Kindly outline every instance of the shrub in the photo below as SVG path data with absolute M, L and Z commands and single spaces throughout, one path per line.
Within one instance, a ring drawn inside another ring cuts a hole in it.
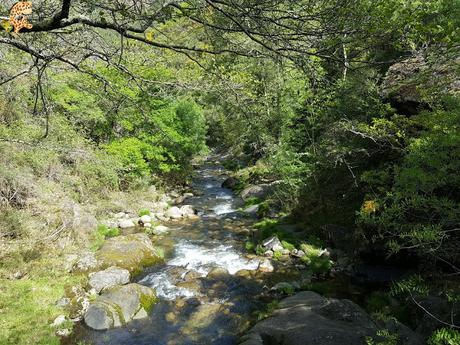
M 149 209 L 141 209 L 140 211 L 139 209 L 138 216 L 141 217 L 145 215 L 150 215 L 151 213 Z
M 456 345 L 460 344 L 460 332 L 456 330 L 448 328 L 441 328 L 433 333 L 429 339 L 428 341 L 428 345 Z

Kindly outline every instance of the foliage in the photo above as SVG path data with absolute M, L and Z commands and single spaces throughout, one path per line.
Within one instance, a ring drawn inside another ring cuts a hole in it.
M 434 332 L 428 341 L 428 345 L 455 345 L 460 343 L 460 332 L 456 330 L 448 328 L 442 328 Z
M 149 209 L 140 209 L 138 213 L 138 216 L 141 217 L 145 215 L 151 216 L 150 215 L 151 213 Z
M 369 232 L 376 238 L 388 239 L 387 245 L 392 254 L 404 250 L 410 250 L 422 256 L 429 255 L 438 256 L 451 262 L 455 261 L 457 256 L 454 243 L 459 241 L 456 230 L 459 225 L 460 214 L 459 201 L 460 181 L 458 177 L 460 166 L 460 137 L 459 132 L 460 114 L 457 100 L 447 108 L 423 113 L 414 119 L 423 128 L 418 136 L 411 139 L 405 155 L 400 164 L 395 164 L 386 172 L 376 172 L 362 176 L 375 192 L 370 197 L 380 206 L 370 213 L 363 208 L 359 214 L 361 224 L 370 228 Z M 447 247 L 444 243 L 451 243 Z

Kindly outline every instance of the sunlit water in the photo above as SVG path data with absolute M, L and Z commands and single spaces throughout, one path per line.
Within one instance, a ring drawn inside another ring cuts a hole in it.
M 248 226 L 250 221 L 240 219 L 235 212 L 241 205 L 241 200 L 235 198 L 230 190 L 220 187 L 225 178 L 218 164 L 209 164 L 198 170 L 193 186 L 201 195 L 187 200 L 186 204 L 191 204 L 200 212 L 201 220 L 193 222 L 189 221 L 168 224 L 172 231 L 162 239 L 157 239 L 157 245 L 161 245 L 162 241 L 173 241 L 174 245 L 164 265 L 152 267 L 138 278 L 138 283 L 154 288 L 161 301 L 151 311 L 148 319 L 132 321 L 125 327 L 99 332 L 90 330 L 83 326 L 77 331 L 79 339 L 94 344 L 134 344 L 138 345 L 181 344 L 236 344 L 240 332 L 246 327 L 258 303 L 255 297 L 263 288 L 253 280 L 237 277 L 235 273 L 242 270 L 255 271 L 259 265 L 259 260 L 245 257 L 243 247 L 244 237 L 238 235 L 238 230 Z M 214 279 L 206 279 L 207 274 L 214 268 L 224 269 L 230 274 Z M 193 275 L 192 279 L 186 278 Z

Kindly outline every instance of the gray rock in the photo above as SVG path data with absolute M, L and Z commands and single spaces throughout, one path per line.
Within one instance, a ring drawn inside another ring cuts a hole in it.
M 155 227 L 154 227 L 152 231 L 151 232 L 156 235 L 161 235 L 169 232 L 169 228 L 163 225 L 159 225 Z
M 118 227 L 122 229 L 125 229 L 135 227 L 136 225 L 132 220 L 128 219 L 123 219 L 125 220 L 120 220 L 118 223 Z
M 225 268 L 220 267 L 216 267 L 212 269 L 211 269 L 207 275 L 207 279 L 208 278 L 214 279 L 224 277 L 230 274 L 229 273 Z
M 258 213 L 259 209 L 259 205 L 252 205 L 248 207 L 243 210 L 243 212 L 247 214 L 256 215 Z
M 283 247 L 280 241 L 277 236 L 273 236 L 271 237 L 266 239 L 262 241 L 262 245 L 265 250 L 279 251 L 283 250 Z
M 291 254 L 293 257 L 300 258 L 306 255 L 304 251 L 295 249 L 291 252 Z
M 140 222 L 141 223 L 145 225 L 147 223 L 151 223 L 152 221 L 152 217 L 149 215 L 144 215 L 142 216 L 141 216 L 139 220 Z
M 53 327 L 58 327 L 65 323 L 66 321 L 66 316 L 64 315 L 58 315 L 60 316 L 56 317 L 52 324 Z
M 260 272 L 273 272 L 274 270 L 274 268 L 270 260 L 269 259 L 265 259 L 261 261 L 258 268 Z
M 156 301 L 156 297 L 153 289 L 137 284 L 128 284 L 130 285 L 119 286 L 109 290 L 95 300 L 89 307 L 84 316 L 84 320 L 87 326 L 93 329 L 99 330 L 103 330 L 121 326 L 134 319 L 142 318 L 147 316 L 147 312 Z
M 191 205 L 185 205 L 180 208 L 180 213 L 181 211 L 182 216 L 187 217 L 195 215 L 195 211 Z
M 178 219 L 182 218 L 182 213 L 181 209 L 175 206 L 173 206 L 166 211 L 165 216 L 168 218 L 174 219 Z
M 84 252 L 86 253 L 82 253 L 75 263 L 73 265 L 71 271 L 84 272 L 90 271 L 98 268 L 100 264 L 95 255 L 93 252 Z
M 250 198 L 256 198 L 263 199 L 273 193 L 274 189 L 276 183 L 272 183 L 270 184 L 262 184 L 249 186 L 244 189 L 241 193 L 241 198 L 242 196 L 243 200 L 247 200 Z
M 101 264 L 102 268 L 107 268 L 113 266 L 124 268 L 131 272 L 138 272 L 144 267 L 152 265 L 163 261 L 159 251 L 154 248 L 149 236 L 144 233 L 138 233 L 127 235 L 114 237 L 106 240 L 101 249 L 97 252 L 96 257 Z
M 383 341 L 377 334 L 380 328 L 363 309 L 349 300 L 328 299 L 310 291 L 304 291 L 280 301 L 278 310 L 270 317 L 256 324 L 243 338 L 242 345 L 262 345 L 266 344 L 277 345 L 343 345 L 347 344 L 360 345 L 367 345 L 367 337 L 371 337 L 378 341 Z M 404 327 L 404 333 L 402 333 L 398 344 L 405 345 L 420 345 L 424 342 L 413 332 Z
M 90 274 L 89 279 L 89 283 L 90 287 L 95 289 L 96 293 L 100 293 L 102 290 L 110 288 L 119 285 L 123 285 L 129 283 L 130 278 L 130 274 L 128 270 L 115 267 L 110 267 L 105 270 L 97 272 Z
M 61 307 L 65 307 L 69 305 L 71 301 L 70 298 L 66 297 L 64 297 L 60 298 L 56 303 L 56 306 Z

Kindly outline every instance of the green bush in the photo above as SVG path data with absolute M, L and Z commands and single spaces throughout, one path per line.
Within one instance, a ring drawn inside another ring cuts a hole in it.
M 428 345 L 456 345 L 460 344 L 460 332 L 456 330 L 448 328 L 441 328 L 433 333 L 429 339 L 428 341 Z
M 290 251 L 293 251 L 295 248 L 296 247 L 292 244 L 288 242 L 283 240 L 282 242 L 281 240 L 281 243 L 284 249 L 286 249 Z
M 458 252 L 457 248 L 460 243 L 460 238 L 455 230 L 460 226 L 460 178 L 458 173 L 460 166 L 460 100 L 456 100 L 448 109 L 424 113 L 412 119 L 424 128 L 417 136 L 411 139 L 401 163 L 389 168 L 386 174 L 367 174 L 362 177 L 374 190 L 374 194 L 369 194 L 359 213 L 359 221 L 365 228 L 371 239 L 387 238 L 386 245 L 392 254 L 405 250 L 409 250 L 423 257 L 428 254 L 435 255 L 455 264 L 458 259 Z
M 151 213 L 149 209 L 141 209 L 140 211 L 139 209 L 138 216 L 141 217 L 145 215 L 151 216 L 150 215 Z

